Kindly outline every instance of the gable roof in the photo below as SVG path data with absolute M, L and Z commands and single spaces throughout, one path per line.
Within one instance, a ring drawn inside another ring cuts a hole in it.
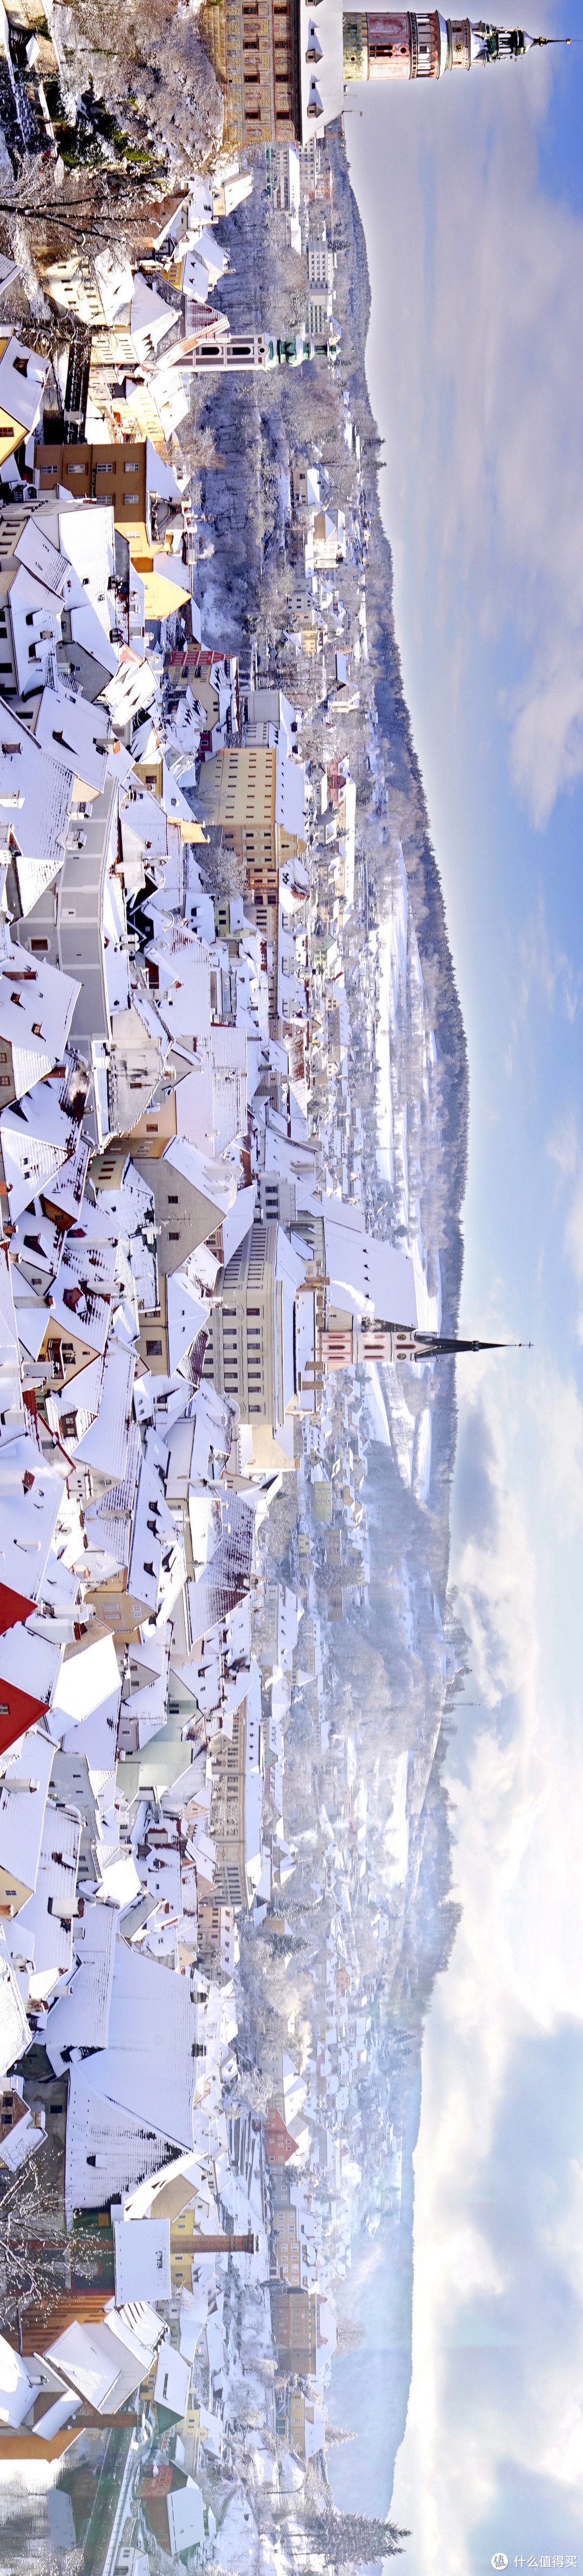
M 2 1154 L 12 1224 L 34 1198 L 44 1194 L 55 1201 L 61 1176 L 65 1176 L 65 1203 L 70 1197 L 72 1176 L 77 1184 L 77 1199 L 81 1195 L 90 1151 L 76 1122 L 71 1120 L 62 1109 L 55 1086 L 42 1080 L 25 1093 L 16 1105 L 3 1110 L 0 1119 Z
M 117 1945 L 107 2050 L 97 2053 L 91 2063 L 91 2082 L 96 2094 L 130 2112 L 183 2149 L 194 2144 L 194 2103 L 198 2059 L 193 2054 L 196 2035 L 196 2016 L 185 1977 L 170 1975 L 164 1966 L 118 1940 Z
M 8 1952 L 3 1929 L 0 1925 L 0 2077 L 4 2077 L 17 2058 L 31 2045 L 31 2033 Z
M 32 1893 L 36 1884 L 40 1855 L 47 1797 L 53 1759 L 53 1745 L 39 1732 L 29 1732 L 19 1754 L 4 1768 L 0 1783 L 0 1868 Z M 36 1638 L 25 1630 L 14 1628 L 0 1642 L 4 1666 L 9 1660 L 12 1646 L 15 1659 L 26 1665 L 23 1648 L 37 1649 L 39 1662 L 45 1666 L 45 1680 L 47 1659 L 44 1639 Z M 0 1680 L 0 1701 L 7 1687 L 3 1674 Z M 37 1714 L 42 1704 L 37 1693 L 33 1693 Z
M 0 697 L 0 797 L 6 810 L 6 831 L 10 833 L 11 853 L 22 913 L 26 917 L 43 892 L 54 882 L 63 860 L 74 781 L 73 769 L 59 768 L 36 743 L 28 728 L 21 722 L 10 703 Z
M 62 2072 L 64 2050 L 87 2047 L 95 2048 L 107 2045 L 119 1908 L 106 1902 L 85 1902 L 83 1914 L 76 1924 L 74 1935 L 75 1970 L 69 1992 L 58 1995 L 49 2010 L 46 2037 L 47 2053 L 56 2072 Z
M 14 1610 L 10 1607 L 5 1626 L 11 1625 L 14 1618 L 25 1618 L 33 1603 L 39 1596 L 61 1503 L 63 1490 L 61 1476 L 41 1462 L 37 1443 L 27 1434 L 23 1434 L 3 1448 L 0 1458 L 0 1584 L 22 1601 L 26 1589 L 25 1606 Z
M 97 2059 L 94 2055 L 81 2066 L 71 2065 L 67 2109 L 65 2167 L 65 2205 L 68 2224 L 77 2208 L 98 2208 L 155 2172 L 167 2160 L 170 2168 L 173 2148 L 167 2142 L 164 2126 L 160 2129 L 147 2109 L 142 2117 L 94 2089 L 92 2078 Z M 170 1982 L 168 1970 L 158 1971 Z
M 114 2219 L 115 2297 L 118 2305 L 134 2299 L 165 2300 L 171 2297 L 170 2252 L 170 2220 L 159 2217 L 144 2217 L 131 2220 Z
M 135 1366 L 135 1352 L 119 1339 L 114 1329 L 110 1336 L 104 1359 L 102 1388 L 96 1415 L 80 1439 L 76 1451 L 76 1459 L 111 1477 L 123 1477 L 126 1468 Z
M 26 1077 L 16 1089 L 28 1090 L 32 1081 L 48 1072 L 61 1060 L 69 1033 L 73 1012 L 81 987 L 66 974 L 43 959 L 41 963 L 34 963 L 21 946 L 15 946 L 5 925 L 0 925 L 0 1038 L 11 1045 L 17 1066 L 20 1059 L 26 1064 Z M 42 812 L 46 809 L 44 756 L 39 754 L 40 767 L 34 784 Z M 47 839 L 50 839 L 50 791 L 48 797 Z M 2 755 L 0 751 L 0 795 L 1 787 Z

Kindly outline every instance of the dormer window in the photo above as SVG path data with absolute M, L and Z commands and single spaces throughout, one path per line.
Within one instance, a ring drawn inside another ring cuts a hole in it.
M 309 26 L 309 37 L 306 58 L 307 62 L 319 62 L 322 58 L 323 49 L 320 43 L 314 22 L 311 20 Z

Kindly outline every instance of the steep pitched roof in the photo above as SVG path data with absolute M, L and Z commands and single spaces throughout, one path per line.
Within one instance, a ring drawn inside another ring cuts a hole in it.
M 64 2053 L 72 2048 L 99 2048 L 107 2045 L 119 1908 L 106 1903 L 85 1901 L 82 1918 L 76 1924 L 74 1938 L 75 1971 L 69 1992 L 57 1996 L 49 2011 L 46 2038 L 47 2053 L 56 2072 L 62 2072 Z
M 68 2224 L 76 2208 L 98 2208 L 159 2169 L 166 2159 L 171 2164 L 173 2151 L 166 2138 L 164 2123 L 158 2129 L 148 2109 L 140 2116 L 94 2089 L 92 2078 L 97 2059 L 93 2056 L 82 2066 L 71 2066 L 67 2110 L 65 2170 L 65 2205 Z M 158 1971 L 170 1983 L 167 1970 Z
M 170 2138 L 180 2149 L 194 2145 L 194 2104 L 198 2061 L 193 2053 L 196 2035 L 196 2016 L 185 1977 L 169 1975 L 163 1966 L 120 1941 L 117 1945 L 107 2050 L 96 2054 L 91 2064 L 91 2080 L 95 2092 Z
M 61 1060 L 68 1036 L 75 1005 L 81 986 L 44 959 L 35 965 L 22 948 L 14 944 L 5 925 L 0 925 L 0 1038 L 11 1045 L 13 1055 L 26 1061 L 27 1076 L 21 1090 L 30 1089 L 31 1081 L 41 1076 Z M 50 764 L 46 762 L 46 779 L 44 756 L 39 754 L 39 769 L 35 781 L 36 794 L 43 814 L 50 788 Z M 50 815 L 48 815 L 45 845 L 50 833 Z M 0 752 L 0 793 L 1 785 L 2 756 Z M 60 849 L 59 866 L 64 855 Z

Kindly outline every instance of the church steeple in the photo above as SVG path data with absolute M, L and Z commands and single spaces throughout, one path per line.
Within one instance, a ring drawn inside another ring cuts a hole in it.
M 305 1390 L 315 1384 L 319 1377 L 356 1365 L 385 1365 L 397 1362 L 422 1363 L 432 1360 L 511 1348 L 532 1348 L 528 1345 L 450 1337 L 410 1325 L 401 1325 L 376 1318 L 366 1322 L 347 1318 L 342 1322 L 329 1323 L 316 1329 L 314 1357 L 303 1370 L 302 1383 Z
M 353 1355 L 363 1361 L 401 1361 L 424 1362 L 430 1359 L 452 1357 L 511 1348 L 523 1348 L 521 1343 L 511 1344 L 475 1339 L 451 1337 L 419 1328 L 404 1327 L 377 1319 L 369 1326 L 362 1326 L 355 1340 L 359 1344 Z
M 531 49 L 556 42 L 570 44 L 570 38 L 533 37 L 520 28 L 505 28 L 486 22 L 447 19 L 432 10 L 422 15 L 408 11 L 395 12 L 379 8 L 376 12 L 343 11 L 343 57 L 345 86 L 355 80 L 437 78 L 453 68 L 471 69 L 477 62 L 484 65 L 497 61 L 521 59 Z

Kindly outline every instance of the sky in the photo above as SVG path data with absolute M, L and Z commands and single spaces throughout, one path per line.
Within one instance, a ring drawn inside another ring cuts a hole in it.
M 438 1981 L 424 2041 L 420 2134 L 415 2156 L 413 2379 L 391 2510 L 412 2531 L 404 2562 L 411 2576 L 481 2576 L 500 2552 L 510 2565 L 583 2564 L 583 1738 L 581 1669 L 583 1498 L 583 901 L 581 886 L 583 814 L 583 43 L 428 85 L 360 89 L 345 104 L 351 175 L 365 227 L 373 297 L 366 372 L 387 459 L 380 496 L 394 560 L 396 628 L 442 882 L 469 1049 L 470 1140 L 461 1331 L 533 1342 L 534 1347 L 459 1367 L 460 1434 L 452 1503 L 452 1572 L 469 1641 L 470 1676 L 449 1765 L 462 1918 L 448 1975 Z M 532 31 L 583 33 L 581 2 L 567 17 L 535 17 Z

